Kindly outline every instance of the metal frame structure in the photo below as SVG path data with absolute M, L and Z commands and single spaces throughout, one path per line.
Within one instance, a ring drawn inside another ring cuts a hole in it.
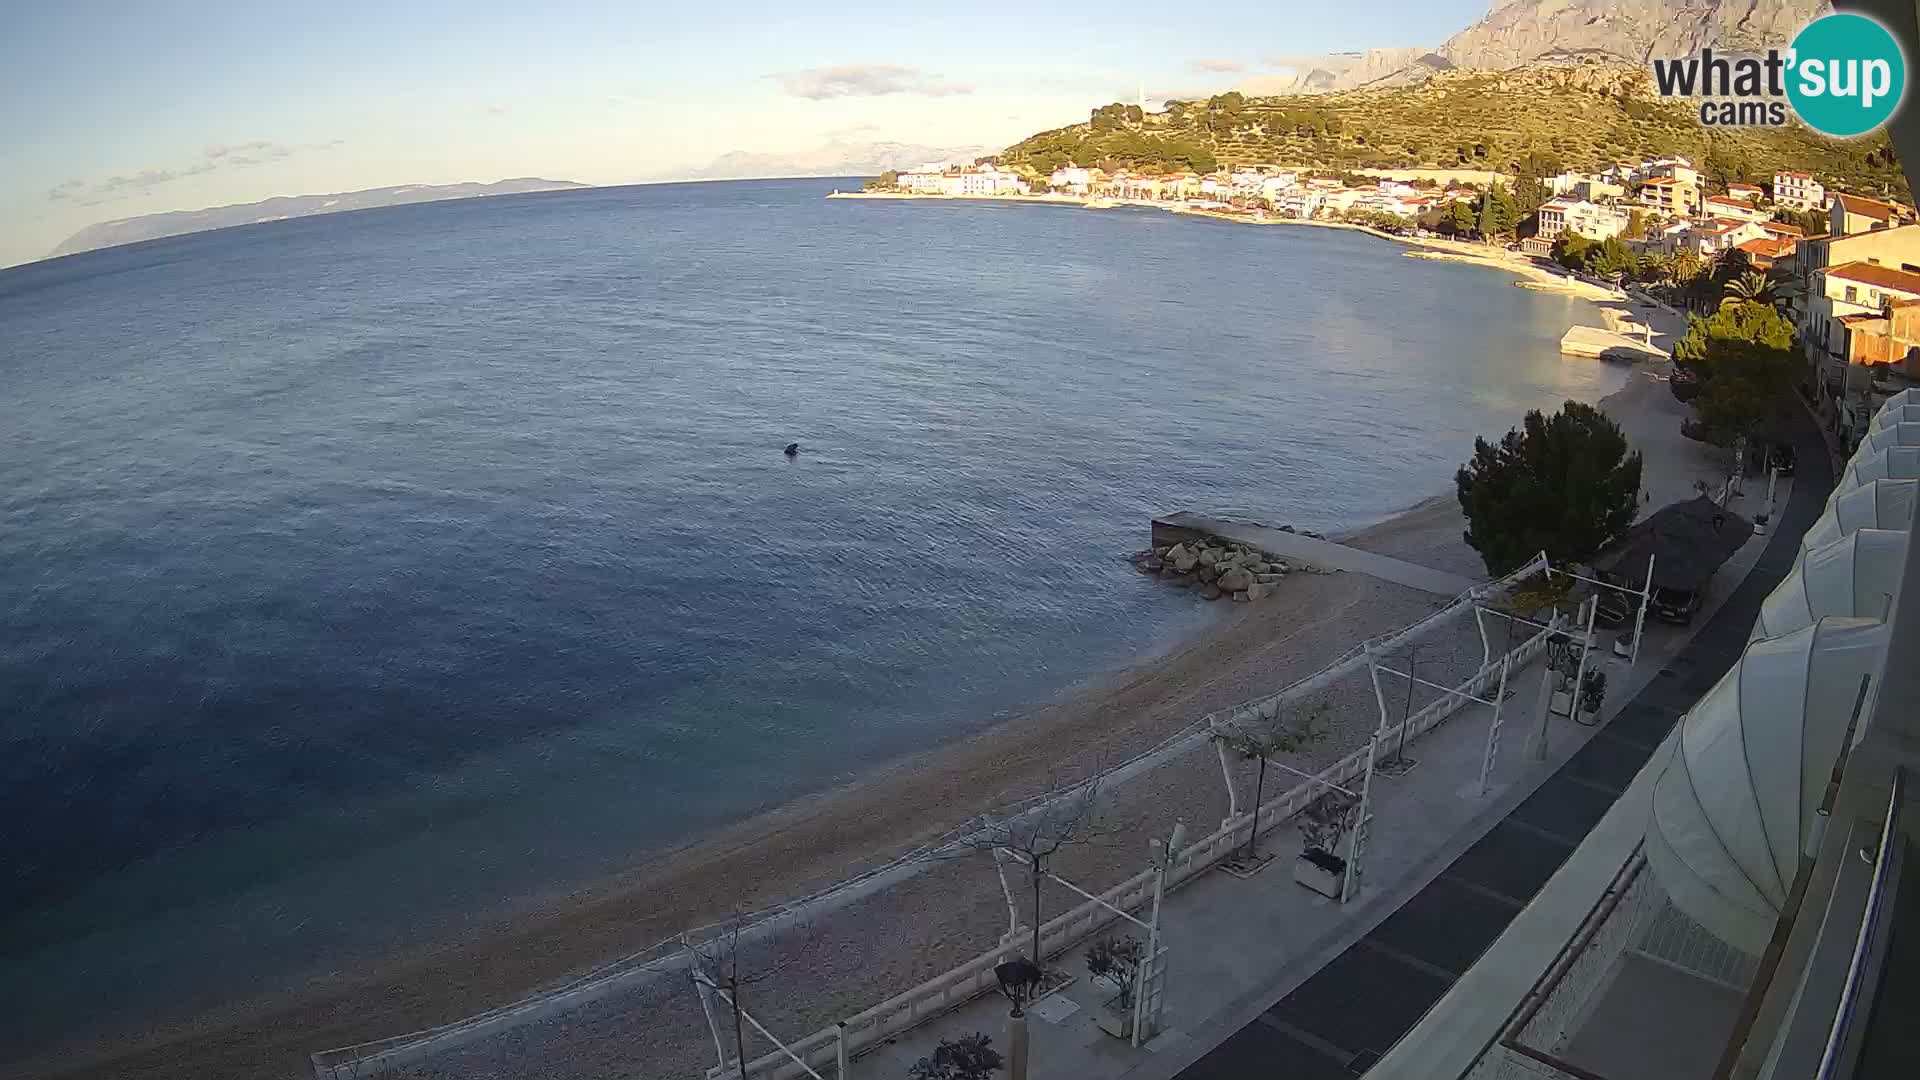
M 742 1056 L 737 1060 L 729 1062 L 723 1048 L 724 1044 L 709 996 L 718 994 L 731 1008 L 737 1008 L 742 1018 L 764 1037 L 815 1080 L 825 1080 L 802 1057 L 796 1054 L 781 1040 L 775 1036 L 746 1009 L 738 1005 L 733 997 L 704 971 L 696 954 L 690 976 L 701 997 L 703 1010 L 715 1039 L 716 1048 L 720 1050 L 720 1065 L 710 1075 L 720 1078 L 742 1076 L 746 1062 L 744 1046 L 738 1048 Z M 840 1065 L 842 1078 L 846 1076 L 846 1055 L 844 1038 L 841 1045 Z
M 1130 1045 L 1136 1048 L 1152 1036 L 1142 1034 L 1147 1016 L 1147 1004 L 1150 988 L 1155 1002 L 1153 1021 L 1156 1034 L 1160 1009 L 1165 997 L 1158 987 L 1148 987 L 1150 979 L 1163 983 L 1166 969 L 1165 956 L 1167 950 L 1160 939 L 1160 917 L 1167 865 L 1164 844 L 1156 838 L 1153 843 L 1162 854 L 1155 861 L 1153 900 L 1149 919 L 1143 920 L 1124 909 L 1082 888 L 1067 878 L 1050 871 L 1042 871 L 1043 876 L 1135 925 L 1148 934 L 1146 954 L 1136 968 L 1130 1041 Z M 1028 861 L 1022 853 L 1007 851 L 1007 857 L 1024 864 Z
M 1388 708 L 1379 676 L 1382 672 L 1409 680 L 1409 695 L 1415 684 L 1438 690 L 1453 697 L 1491 706 L 1493 710 L 1479 777 L 1479 795 L 1485 796 L 1489 789 L 1489 779 L 1497 756 L 1504 704 L 1511 661 L 1511 649 L 1502 655 L 1498 688 L 1493 699 L 1480 697 L 1455 687 L 1445 686 L 1381 664 L 1376 656 L 1369 656 L 1370 676 L 1380 714 L 1380 722 L 1375 734 L 1376 744 L 1388 721 Z M 1362 796 L 1362 818 L 1367 821 L 1368 798 Z M 1370 756 L 1370 765 L 1363 791 L 1370 786 L 1372 772 Z M 1481 624 L 1483 643 L 1487 640 Z
M 1636 665 L 1653 585 L 1654 555 L 1650 553 L 1646 576 L 1641 590 L 1633 590 L 1620 585 L 1568 571 L 1553 568 L 1549 563 L 1544 570 L 1549 576 L 1559 575 L 1641 598 L 1636 612 L 1629 663 L 1630 669 Z

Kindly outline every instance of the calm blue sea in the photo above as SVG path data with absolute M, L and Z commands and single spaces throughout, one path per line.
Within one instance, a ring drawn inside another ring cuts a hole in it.
M 1527 408 L 1611 391 L 1619 373 L 1557 356 L 1556 339 L 1586 306 L 1513 287 L 1509 274 L 1404 257 L 1395 245 L 1335 230 L 1245 227 L 1148 211 L 824 200 L 830 180 L 637 187 L 493 198 L 271 223 L 87 254 L 0 272 L 0 1046 L 16 1047 L 171 1006 L 269 988 L 611 871 L 702 829 L 845 778 L 849 770 L 972 732 L 1002 713 L 1158 647 L 1207 616 L 1196 599 L 1137 578 L 1125 563 L 1156 511 L 1212 508 L 1329 531 L 1363 523 L 1445 489 L 1475 434 L 1503 431 Z

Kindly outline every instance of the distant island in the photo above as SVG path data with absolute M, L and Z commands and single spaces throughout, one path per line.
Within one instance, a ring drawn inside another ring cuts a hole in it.
M 463 183 L 439 185 L 405 185 L 339 193 L 275 197 L 259 201 L 191 211 L 161 212 L 99 223 L 84 228 L 57 246 L 49 258 L 119 245 L 237 225 L 388 206 L 508 194 L 585 188 L 590 185 L 536 178 L 514 178 L 491 183 Z
M 834 140 L 808 150 L 783 153 L 767 153 L 736 150 L 721 155 L 702 168 L 663 175 L 663 180 L 722 180 L 776 178 L 868 176 L 891 170 L 906 171 L 925 163 L 967 160 L 994 153 L 995 148 L 983 146 L 943 147 L 883 141 L 857 142 Z

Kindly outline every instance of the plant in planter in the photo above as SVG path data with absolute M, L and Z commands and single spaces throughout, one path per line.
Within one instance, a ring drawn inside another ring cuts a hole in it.
M 1296 863 L 1294 874 L 1296 881 L 1330 898 L 1340 899 L 1347 867 L 1345 859 L 1335 852 L 1348 828 L 1359 800 L 1344 791 L 1330 790 L 1301 810 L 1297 823 L 1305 846 Z
M 1145 956 L 1145 946 L 1131 935 L 1116 937 L 1104 937 L 1088 947 L 1086 958 L 1087 969 L 1092 978 L 1111 987 L 1117 992 L 1108 1002 L 1099 1019 L 1101 1029 L 1118 1038 L 1128 1038 L 1132 1035 L 1133 1010 L 1137 977 Z
M 1581 712 L 1597 715 L 1604 701 L 1607 680 L 1605 671 L 1589 670 L 1583 676 L 1579 703 Z
M 1003 1068 L 1003 1057 L 990 1046 L 991 1038 L 981 1032 L 939 1042 L 933 1053 L 918 1060 L 909 1069 L 908 1080 L 988 1080 L 991 1074 Z
M 1211 737 L 1226 748 L 1257 764 L 1254 804 L 1255 822 L 1249 833 L 1244 852 L 1235 857 L 1244 867 L 1253 868 L 1261 864 L 1257 853 L 1258 811 L 1264 797 L 1264 781 L 1269 762 L 1275 755 L 1296 752 L 1320 741 L 1327 734 L 1322 723 L 1326 710 L 1324 703 L 1300 710 L 1296 718 L 1286 718 L 1276 713 L 1270 720 L 1252 707 L 1239 710 L 1229 724 L 1214 731 Z

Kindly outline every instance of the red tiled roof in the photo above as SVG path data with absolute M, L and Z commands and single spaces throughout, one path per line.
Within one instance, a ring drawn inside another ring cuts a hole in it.
M 1834 193 L 1834 197 L 1848 214 L 1873 218 L 1877 220 L 1890 221 L 1896 212 L 1896 208 L 1887 203 L 1842 193 Z
M 1855 261 L 1827 268 L 1826 274 L 1830 277 L 1867 284 L 1878 288 L 1920 294 L 1920 274 L 1864 262 Z
M 1783 236 L 1801 237 L 1806 234 L 1799 227 L 1780 222 L 1767 221 L 1759 223 L 1763 229 L 1772 234 Z
M 1770 259 L 1778 259 L 1793 254 L 1796 246 L 1792 241 L 1766 238 L 1747 241 L 1735 246 L 1739 249 L 1755 256 Z
M 1784 177 L 1803 180 L 1812 180 L 1810 173 L 1795 171 L 1783 171 L 1776 174 L 1777 177 Z

